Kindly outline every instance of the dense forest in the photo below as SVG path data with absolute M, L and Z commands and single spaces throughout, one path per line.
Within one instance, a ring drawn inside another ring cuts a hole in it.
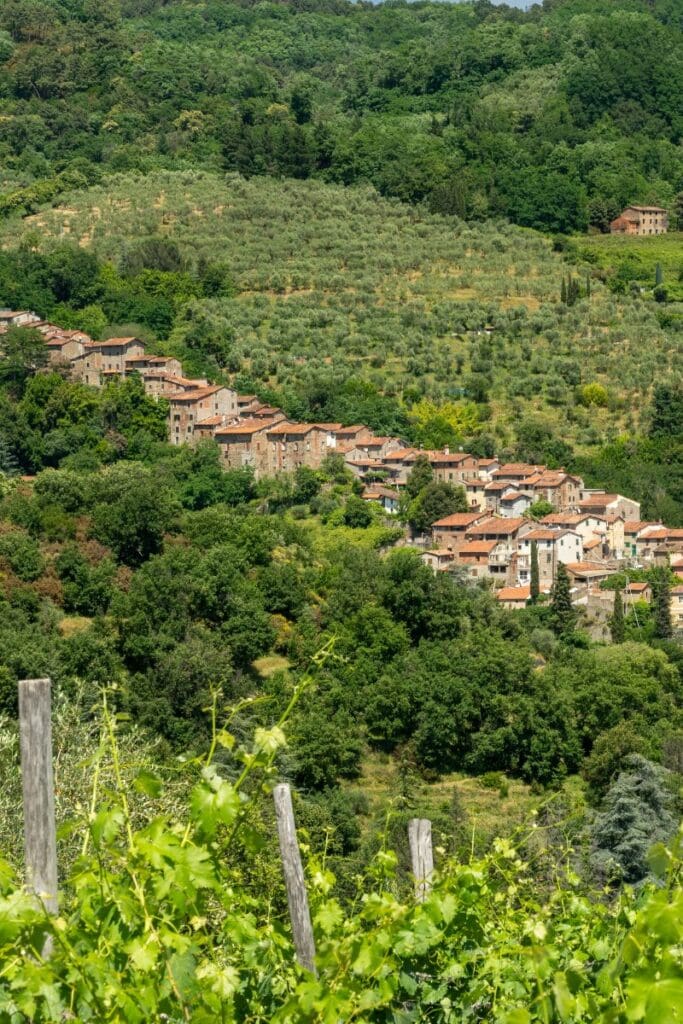
M 435 1024 L 674 1024 L 683 1005 L 681 851 L 683 804 L 683 648 L 671 625 L 670 589 L 680 581 L 666 565 L 633 572 L 654 597 L 624 606 L 617 575 L 608 642 L 595 642 L 560 570 L 552 592 L 516 612 L 505 610 L 485 581 L 429 568 L 409 541 L 441 515 L 464 508 L 462 490 L 435 482 L 426 460 L 417 460 L 396 517 L 361 498 L 362 486 L 336 454 L 315 469 L 255 480 L 250 469 L 224 471 L 215 444 L 169 445 L 166 399 L 152 400 L 137 377 L 90 388 L 50 365 L 40 332 L 11 326 L 0 345 L 0 1024 L 52 1024 L 56 1021 Z M 364 424 L 423 448 L 457 448 L 578 471 L 587 482 L 641 500 L 643 517 L 683 526 L 682 230 L 683 25 L 679 0 L 548 0 L 527 10 L 488 3 L 228 2 L 224 0 L 5 0 L 0 6 L 0 308 L 26 309 L 97 339 L 135 334 L 150 351 L 178 356 L 187 375 L 208 377 L 280 406 L 292 419 Z M 51 677 L 61 906 L 52 917 L 23 890 L 17 681 Z M 271 788 L 281 778 L 291 782 L 317 944 L 316 976 L 297 967 L 275 834 Z M 432 895 L 415 901 L 405 824 L 416 815 L 432 821 L 436 863 Z M 603 232 L 626 203 L 662 204 L 675 230 L 660 238 L 620 239 Z

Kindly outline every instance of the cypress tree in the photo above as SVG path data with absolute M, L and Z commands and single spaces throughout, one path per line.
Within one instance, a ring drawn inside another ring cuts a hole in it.
M 653 595 L 652 608 L 656 637 L 662 639 L 670 638 L 673 632 L 670 603 L 670 589 L 669 570 L 667 566 L 654 569 L 651 576 L 651 583 Z
M 561 635 L 571 631 L 575 621 L 575 612 L 572 606 L 570 588 L 570 579 L 565 565 L 561 562 L 558 564 L 556 576 L 551 595 L 551 605 L 556 632 Z
M 531 541 L 530 552 L 530 600 L 532 604 L 536 604 L 540 594 L 539 575 L 538 552 L 538 546 L 536 541 Z
M 614 595 L 613 613 L 610 622 L 610 627 L 612 642 L 616 644 L 624 643 L 625 635 L 624 607 L 621 592 L 618 588 Z
M 590 274 L 587 273 L 586 278 L 586 298 L 590 299 L 591 295 L 591 283 Z
M 561 283 L 561 288 L 560 301 L 565 304 L 567 303 L 567 292 L 566 283 L 563 275 Z
M 655 268 L 655 286 L 660 286 L 663 282 L 663 273 L 661 264 L 658 262 Z

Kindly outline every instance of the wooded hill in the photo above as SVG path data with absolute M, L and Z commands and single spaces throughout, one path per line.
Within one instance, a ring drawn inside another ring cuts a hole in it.
M 550 0 L 525 12 L 480 1 L 469 4 L 392 3 L 378 6 L 333 0 L 303 0 L 291 3 L 162 2 L 158 1 L 6 0 L 0 12 L 0 211 L 24 210 L 67 189 L 111 172 L 189 166 L 300 178 L 317 177 L 342 184 L 369 181 L 382 193 L 470 219 L 500 216 L 546 231 L 572 231 L 593 224 L 603 229 L 627 202 L 656 202 L 674 212 L 675 195 L 683 188 L 683 162 L 679 148 L 683 86 L 680 7 L 676 0 Z

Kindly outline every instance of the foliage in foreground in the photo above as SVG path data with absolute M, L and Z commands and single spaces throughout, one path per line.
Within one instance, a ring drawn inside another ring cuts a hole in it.
M 122 776 L 114 719 L 104 704 L 101 757 L 106 755 L 111 785 L 102 790 L 95 765 L 92 810 L 79 823 L 83 848 L 62 893 L 60 916 L 51 921 L 29 899 L 4 861 L 0 874 L 0 1022 L 48 1022 L 70 1016 L 82 1021 L 240 1021 L 385 1022 L 486 1020 L 510 1024 L 595 1021 L 663 1023 L 675 1020 L 683 998 L 680 944 L 683 939 L 683 902 L 678 841 L 671 853 L 661 845 L 651 861 L 664 880 L 637 893 L 627 889 L 615 898 L 592 899 L 570 870 L 551 889 L 539 889 L 537 878 L 510 843 L 500 840 L 486 858 L 469 864 L 445 863 L 425 904 L 403 897 L 396 878 L 396 857 L 382 849 L 350 910 L 343 909 L 334 894 L 334 879 L 323 864 L 309 864 L 309 880 L 317 945 L 317 978 L 297 969 L 279 885 L 258 869 L 263 841 L 273 840 L 262 797 L 284 738 L 281 726 L 258 730 L 249 748 L 239 748 L 228 729 L 216 729 L 208 756 L 186 766 L 194 782 L 185 810 L 137 824 L 130 812 L 130 791 Z M 146 770 L 133 783 L 156 798 L 162 783 Z M 46 933 L 55 947 L 49 960 L 41 955 Z

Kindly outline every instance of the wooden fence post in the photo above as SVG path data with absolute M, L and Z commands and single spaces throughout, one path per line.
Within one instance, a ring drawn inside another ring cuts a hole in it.
M 26 884 L 50 914 L 57 913 L 57 863 L 51 728 L 51 679 L 20 680 L 18 687 L 21 766 L 23 797 Z M 51 941 L 48 937 L 42 954 L 47 957 L 51 950 Z
M 296 832 L 290 789 L 288 784 L 282 783 L 277 785 L 273 791 L 280 849 L 295 947 L 299 964 L 307 970 L 315 974 L 315 945 L 303 870 Z
M 412 867 L 416 888 L 416 898 L 420 903 L 425 900 L 431 888 L 431 876 L 433 872 L 433 859 L 431 829 L 431 822 L 427 819 L 410 819 L 408 827 L 409 841 Z

